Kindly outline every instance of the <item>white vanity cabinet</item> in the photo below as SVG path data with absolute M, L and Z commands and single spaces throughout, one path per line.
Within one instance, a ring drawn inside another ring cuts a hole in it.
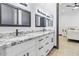
M 45 35 L 37 39 L 38 44 L 37 45 L 36 49 L 37 53 L 37 56 L 44 56 L 48 54 L 53 47 L 54 46 L 53 41 L 54 43 L 53 39 L 53 35 L 52 34 L 48 34 L 46 35 Z
M 27 53 L 27 56 L 36 56 L 37 51 L 36 50 L 36 46 L 34 46 L 30 48 Z
M 0 47 L 0 56 L 5 56 L 5 48 L 1 46 Z
M 30 47 L 29 49 L 22 51 L 18 54 L 15 56 L 36 56 L 36 46 L 32 46 L 34 47 Z
M 45 56 L 50 52 L 54 45 L 54 39 L 53 41 L 54 37 L 53 39 L 53 33 L 49 33 L 47 34 L 42 35 L 29 39 L 25 39 L 24 41 L 20 42 L 17 43 L 17 44 L 9 46 L 4 48 L 0 47 L 0 50 L 2 50 L 2 52 L 0 52 L 0 55 L 11 56 Z M 19 39 L 19 38 L 18 37 L 18 39 Z M 22 39 L 23 39 L 23 38 L 22 37 Z
M 45 55 L 47 55 L 51 50 L 54 46 L 53 41 L 53 36 L 54 35 L 50 34 L 46 36 L 45 47 Z
M 18 54 L 24 51 L 25 51 L 36 44 L 35 41 L 35 39 L 31 39 L 33 40 L 29 40 L 20 44 L 17 44 L 17 45 L 6 48 L 6 55 L 13 56 Z
M 45 48 L 44 44 L 46 43 L 42 42 L 44 43 L 38 44 L 36 46 L 37 56 L 44 56 L 45 54 Z
M 54 38 L 54 37 L 52 33 L 49 35 L 49 37 L 50 41 L 49 39 L 50 45 L 49 44 L 50 48 L 50 49 L 54 47 L 54 41 L 55 43 Z

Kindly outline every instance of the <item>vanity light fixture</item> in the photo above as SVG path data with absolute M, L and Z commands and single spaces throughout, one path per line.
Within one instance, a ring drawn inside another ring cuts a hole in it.
M 37 12 L 46 16 L 46 14 L 42 11 L 39 9 L 37 9 Z

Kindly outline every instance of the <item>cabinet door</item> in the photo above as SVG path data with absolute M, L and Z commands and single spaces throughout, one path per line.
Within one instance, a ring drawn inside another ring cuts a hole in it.
M 36 52 L 37 56 L 45 56 L 45 48 L 44 43 L 43 43 L 36 45 L 36 49 L 37 53 Z
M 52 36 L 53 38 L 52 34 L 47 34 L 49 35 L 46 35 L 45 47 L 45 55 L 47 55 L 53 47 L 53 41 Z
M 49 52 L 53 47 L 52 42 L 53 42 L 52 39 L 53 36 L 50 34 L 44 36 L 43 37 L 37 38 L 37 42 L 38 42 L 37 46 L 36 50 L 37 48 L 37 56 L 44 56 L 48 54 Z
M 50 38 L 46 39 L 45 43 L 44 47 L 45 45 L 45 55 L 47 55 L 50 50 L 50 39 L 48 39 Z
M 4 46 L 0 46 L 0 56 L 5 56 L 6 53 L 5 50 Z
M 35 41 L 35 39 L 34 39 L 27 41 L 20 44 L 17 44 L 17 45 L 6 48 L 6 55 L 11 56 L 13 56 L 19 53 L 28 49 L 36 44 Z
M 52 48 L 53 47 L 55 42 L 54 39 L 53 33 L 49 36 L 51 36 L 51 42 L 50 40 L 51 43 Z
M 19 53 L 15 55 L 17 56 L 27 56 L 28 50 L 24 50 L 26 51 L 22 51 Z
M 47 36 L 40 36 L 42 37 L 38 37 L 36 41 L 37 44 L 43 44 L 41 43 L 45 42 L 45 37 Z
M 24 51 L 22 51 L 16 55 L 19 56 L 36 56 L 36 46 L 32 46 L 34 47 L 31 47 L 28 49 Z
M 26 52 L 27 56 L 36 56 L 36 46 L 31 47 L 30 50 L 29 48 L 27 54 Z

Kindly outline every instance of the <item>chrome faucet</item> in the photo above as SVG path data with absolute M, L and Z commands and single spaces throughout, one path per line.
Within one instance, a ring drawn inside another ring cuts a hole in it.
M 18 29 L 16 29 L 16 36 L 18 36 Z

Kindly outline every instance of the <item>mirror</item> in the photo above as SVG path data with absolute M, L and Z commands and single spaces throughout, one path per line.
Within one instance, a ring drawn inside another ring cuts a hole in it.
M 1 25 L 17 25 L 17 9 L 5 4 L 1 4 Z
M 53 20 L 49 19 L 48 20 L 48 27 L 52 27 L 53 25 Z
M 0 3 L 0 26 L 21 26 L 30 27 L 31 25 L 31 12 L 29 12 L 25 10 L 14 6 L 6 3 Z
M 43 17 L 39 15 L 35 15 L 35 26 L 38 27 L 45 27 L 46 26 L 46 22 L 45 17 Z
M 18 22 L 19 20 L 19 25 L 26 26 L 30 27 L 31 25 L 31 13 L 27 11 L 23 10 L 19 10 L 19 15 L 20 13 L 19 18 Z

